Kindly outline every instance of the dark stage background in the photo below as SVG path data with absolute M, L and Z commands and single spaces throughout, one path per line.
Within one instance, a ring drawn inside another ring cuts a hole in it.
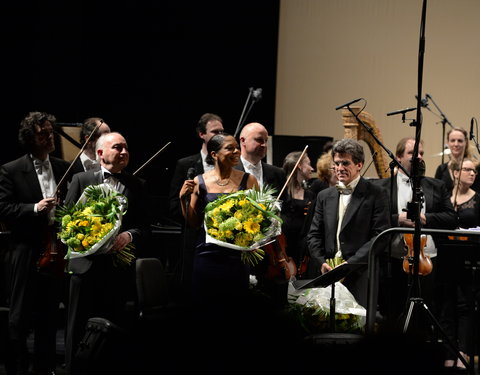
M 120 1 L 109 3 L 98 1 L 74 0 L 70 1 L 17 2 L 13 5 L 1 5 L 0 28 L 2 35 L 2 78 L 1 82 L 3 115 L 0 157 L 1 165 L 23 154 L 17 142 L 17 129 L 22 118 L 30 111 L 44 111 L 54 114 L 59 122 L 81 122 L 89 116 L 102 116 L 112 129 L 123 133 L 128 141 L 131 153 L 130 172 L 135 171 L 168 142 L 173 143 L 138 175 L 149 182 L 151 192 L 161 206 L 166 196 L 176 159 L 199 151 L 200 145 L 194 130 L 198 118 L 205 112 L 214 112 L 223 117 L 226 131 L 234 133 L 251 87 L 263 89 L 263 99 L 254 105 L 247 120 L 262 122 L 273 135 L 279 0 L 205 1 Z

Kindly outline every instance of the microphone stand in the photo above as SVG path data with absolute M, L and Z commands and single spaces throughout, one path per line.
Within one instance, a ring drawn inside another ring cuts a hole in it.
M 253 87 L 249 87 L 249 93 L 248 95 L 244 106 L 236 129 L 234 134 L 234 138 L 237 138 L 243 126 L 245 121 L 253 106 L 260 98 L 255 96 Z M 253 94 L 253 98 L 247 111 L 246 110 L 247 107 L 252 96 Z
M 474 143 L 476 147 L 478 153 L 479 152 L 480 154 L 480 147 L 478 142 L 475 137 L 473 130 L 472 131 L 472 132 L 470 136 Z M 477 123 L 477 122 L 476 118 L 473 118 L 472 121 L 475 120 L 476 125 Z
M 413 193 L 412 196 L 412 201 L 407 204 L 407 218 L 413 221 L 415 228 L 413 238 L 413 251 L 414 249 L 413 264 L 412 283 L 409 293 L 409 306 L 403 329 L 403 333 L 407 333 L 411 317 L 415 306 L 422 307 L 431 321 L 444 338 L 451 350 L 464 365 L 471 374 L 474 374 L 474 370 L 461 354 L 450 339 L 426 304 L 421 296 L 419 284 L 419 262 L 421 235 L 421 221 L 420 219 L 422 195 L 420 184 L 420 160 L 418 156 L 419 145 L 421 140 L 421 132 L 422 124 L 421 105 L 424 54 L 425 46 L 425 30 L 426 10 L 427 0 L 423 0 L 422 15 L 420 33 L 418 71 L 418 84 L 417 107 L 416 120 L 414 124 L 416 129 L 415 138 L 415 142 L 412 161 L 412 171 L 411 176 Z M 449 121 L 444 117 L 447 123 Z
M 429 94 L 426 94 L 427 99 L 428 99 L 433 103 L 440 115 L 439 115 L 432 111 L 427 107 L 426 107 L 430 112 L 435 114 L 436 115 L 441 118 L 442 128 L 442 143 L 441 147 L 442 153 L 442 159 L 441 163 L 444 164 L 444 158 L 445 132 L 445 128 L 447 123 L 451 128 L 455 128 L 454 127 L 433 99 Z

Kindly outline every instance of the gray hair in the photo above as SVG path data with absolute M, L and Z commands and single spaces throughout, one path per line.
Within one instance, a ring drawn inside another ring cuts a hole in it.
M 353 139 L 349 138 L 345 138 L 338 141 L 334 144 L 331 152 L 333 157 L 337 154 L 348 154 L 352 156 L 352 161 L 356 164 L 360 163 L 364 163 L 365 157 L 363 148 L 361 144 L 357 141 Z

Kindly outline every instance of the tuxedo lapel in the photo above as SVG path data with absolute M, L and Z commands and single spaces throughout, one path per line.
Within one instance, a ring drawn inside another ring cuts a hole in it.
M 353 217 L 355 213 L 363 202 L 365 198 L 366 192 L 366 183 L 364 180 L 360 179 L 353 193 L 350 201 L 346 209 L 342 222 L 341 230 L 343 230 L 348 223 Z
M 25 184 L 33 189 L 31 191 L 33 199 L 36 200 L 39 198 L 42 199 L 43 195 L 38 178 L 37 174 L 34 168 L 33 163 L 29 156 L 27 154 L 24 159 L 22 164 L 23 164 L 22 168 L 24 177 Z
M 425 183 L 426 180 L 422 178 L 420 181 L 420 184 L 425 202 L 425 212 L 431 212 L 434 206 L 434 201 L 433 203 L 434 198 L 434 194 L 433 187 L 429 184 Z
M 328 196 L 325 205 L 325 220 L 327 223 L 327 228 L 332 228 L 332 230 L 336 232 L 338 216 L 339 193 L 336 189 L 332 189 Z
M 202 174 L 204 173 L 204 169 L 202 159 L 201 154 L 199 153 L 197 158 L 194 164 L 194 168 L 195 168 L 196 175 Z

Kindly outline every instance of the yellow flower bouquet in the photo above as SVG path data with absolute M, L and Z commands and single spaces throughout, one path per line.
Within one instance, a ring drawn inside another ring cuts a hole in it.
M 114 240 L 120 229 L 123 215 L 127 212 L 127 198 L 114 190 L 107 184 L 87 186 L 76 204 L 58 208 L 56 212 L 56 218 L 61 224 L 61 230 L 57 235 L 68 248 L 66 259 L 71 259 L 96 254 L 105 254 L 111 249 Z M 135 258 L 132 252 L 133 244 L 122 250 L 112 253 L 114 261 L 117 265 L 129 265 Z
M 207 205 L 205 209 L 204 225 L 207 243 L 213 243 L 223 247 L 242 251 L 241 257 L 244 262 L 254 265 L 263 258 L 264 252 L 261 247 L 274 240 L 281 232 L 281 226 L 282 220 L 276 215 L 280 210 L 280 204 L 273 196 L 275 189 L 265 186 L 259 190 L 255 189 L 243 190 L 233 193 L 223 195 Z

